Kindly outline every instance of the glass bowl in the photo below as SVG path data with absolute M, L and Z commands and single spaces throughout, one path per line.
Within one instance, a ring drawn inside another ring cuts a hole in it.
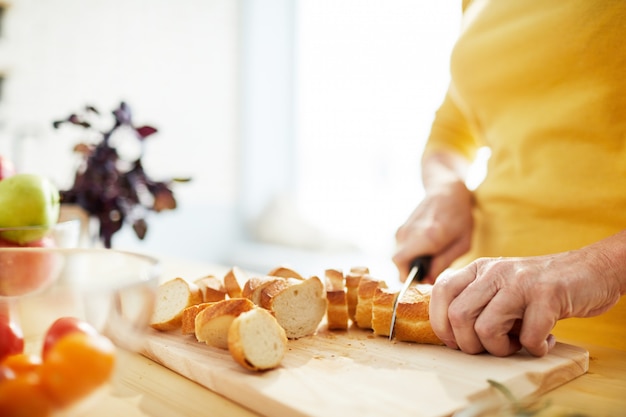
M 71 218 L 60 221 L 54 225 L 49 227 L 37 226 L 11 227 L 0 227 L 0 247 L 49 247 L 72 248 L 80 246 L 83 232 L 81 220 L 76 218 Z
M 141 351 L 144 332 L 148 329 L 153 310 L 160 273 L 160 264 L 157 259 L 144 255 L 110 249 L 92 248 L 58 248 L 12 247 L 0 249 L 0 313 L 7 312 L 12 322 L 22 330 L 24 342 L 24 353 L 43 357 L 42 352 L 46 332 L 57 319 L 63 317 L 74 317 L 87 322 L 121 349 L 132 351 Z M 75 415 L 71 411 L 63 410 L 63 415 Z M 0 374 L 0 389 L 3 381 Z

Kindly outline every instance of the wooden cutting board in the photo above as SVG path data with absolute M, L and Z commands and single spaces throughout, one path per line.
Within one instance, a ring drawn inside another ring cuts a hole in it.
M 256 412 L 269 417 L 324 417 L 341 416 L 378 417 L 386 415 L 428 417 L 448 416 L 472 403 L 490 395 L 498 395 L 487 381 L 491 379 L 504 384 L 519 398 L 544 393 L 583 374 L 588 370 L 589 354 L 582 348 L 560 343 L 544 358 L 535 358 L 523 352 L 507 358 L 498 358 L 487 354 L 469 355 L 443 347 L 390 341 L 383 337 L 372 336 L 372 332 L 353 327 L 347 331 L 327 331 L 323 325 L 317 335 L 289 342 L 289 349 L 280 367 L 264 373 L 248 372 L 233 361 L 228 351 L 210 347 L 178 332 L 162 333 L 151 331 L 147 338 L 144 355 L 180 374 Z

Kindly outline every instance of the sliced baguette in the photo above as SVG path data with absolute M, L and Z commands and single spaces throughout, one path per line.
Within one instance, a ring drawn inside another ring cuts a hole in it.
M 228 348 L 234 360 L 246 369 L 257 371 L 268 370 L 279 366 L 285 354 L 287 347 L 287 338 L 284 330 L 272 314 L 264 309 L 258 307 L 242 313 L 233 320 L 228 332 Z
M 435 335 L 429 320 L 430 292 L 422 292 L 415 286 L 409 288 L 402 298 L 398 301 L 394 334 L 394 338 L 399 341 L 440 345 L 444 343 Z M 398 296 L 398 291 L 393 292 L 385 289 L 378 289 L 373 300 L 373 329 L 375 334 L 383 336 L 389 336 L 394 299 Z
M 189 306 L 201 303 L 203 301 L 201 292 L 198 286 L 183 279 L 184 278 L 177 277 L 159 285 L 157 289 L 154 311 L 149 325 L 156 330 L 165 331 L 180 329 L 182 324 L 182 315 L 184 310 Z
M 283 265 L 274 268 L 269 271 L 267 275 L 272 276 L 286 278 L 293 278 L 303 280 L 304 278 L 303 276 L 291 268 Z
M 355 314 L 355 321 L 358 327 L 365 329 L 371 329 L 372 325 L 372 301 L 377 288 L 386 288 L 387 284 L 383 281 L 377 279 L 369 275 L 363 275 L 360 280 L 357 291 L 358 296 Z
M 262 276 L 260 277 L 252 277 L 247 281 L 245 283 L 242 289 L 242 297 L 250 300 L 256 305 L 260 305 L 261 293 L 264 288 L 269 285 L 277 281 L 285 281 L 285 279 L 280 277 L 270 276 Z
M 238 267 L 234 266 L 227 272 L 223 279 L 224 285 L 228 295 L 231 298 L 242 298 L 242 292 L 241 283 L 245 283 L 248 279 L 247 275 Z
M 416 287 L 411 287 L 398 302 L 394 334 L 395 340 L 402 341 L 429 344 L 442 345 L 443 343 L 435 334 L 429 320 L 429 316 L 430 292 L 422 292 Z
M 390 330 L 393 307 L 394 302 L 397 297 L 399 292 L 386 288 L 377 287 L 372 302 L 372 329 L 374 334 L 378 336 L 389 336 Z
M 200 289 L 203 296 L 203 302 L 214 302 L 223 300 L 226 298 L 227 292 L 222 281 L 218 278 L 212 275 L 208 275 L 197 279 L 194 282 Z
M 262 290 L 261 307 L 270 311 L 285 330 L 287 338 L 296 339 L 314 334 L 325 315 L 328 303 L 325 293 L 324 286 L 318 277 L 314 276 L 304 280 L 293 279 L 284 281 L 276 281 Z
M 356 308 L 358 301 L 358 289 L 361 278 L 366 274 L 362 272 L 358 272 L 353 269 L 345 276 L 346 295 L 348 306 L 348 310 L 349 318 L 354 322 L 356 322 Z
M 325 272 L 325 278 L 326 296 L 328 300 L 327 315 L 327 327 L 331 330 L 344 330 L 348 328 L 349 321 L 348 310 L 347 296 L 345 288 L 345 279 L 342 271 L 334 269 L 327 269 Z
M 213 304 L 213 302 L 203 303 L 197 304 L 190 306 L 183 310 L 182 319 L 181 329 L 181 333 L 185 335 L 195 334 L 195 318 L 199 312 L 203 310 L 209 306 Z
M 229 328 L 235 318 L 239 315 L 256 307 L 249 299 L 243 298 L 234 298 L 215 302 L 198 313 L 195 319 L 195 334 L 198 341 L 206 343 L 207 345 L 223 349 L 228 349 L 228 334 Z

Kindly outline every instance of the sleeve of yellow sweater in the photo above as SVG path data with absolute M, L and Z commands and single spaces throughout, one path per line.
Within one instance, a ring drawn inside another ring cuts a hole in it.
M 449 91 L 445 96 L 444 101 L 437 111 L 431 129 L 424 151 L 424 157 L 432 153 L 443 151 L 451 151 L 460 154 L 469 160 L 473 160 L 479 147 L 479 144 L 466 118 L 456 104 L 451 96 Z
M 452 98 L 450 91 L 448 91 L 445 96 L 442 104 L 436 113 L 429 137 L 424 150 L 424 158 L 433 153 L 443 151 L 451 151 L 460 154 L 469 160 L 473 160 L 480 145 L 474 135 L 467 120 Z M 465 11 L 473 0 L 462 0 L 462 10 Z

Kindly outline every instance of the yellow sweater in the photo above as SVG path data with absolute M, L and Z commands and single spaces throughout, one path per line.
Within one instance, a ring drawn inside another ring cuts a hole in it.
M 626 228 L 626 0 L 475 0 L 465 10 L 462 31 L 451 57 L 451 84 L 445 99 L 436 115 L 425 153 L 443 149 L 454 150 L 472 159 L 479 147 L 488 146 L 491 150 L 487 176 L 475 192 L 475 230 L 471 251 L 457 262 L 457 266 L 481 256 L 530 256 L 575 249 L 604 238 Z M 622 300 L 613 310 L 598 318 L 561 320 L 554 332 L 557 336 L 570 340 L 598 343 L 626 349 L 626 300 Z

